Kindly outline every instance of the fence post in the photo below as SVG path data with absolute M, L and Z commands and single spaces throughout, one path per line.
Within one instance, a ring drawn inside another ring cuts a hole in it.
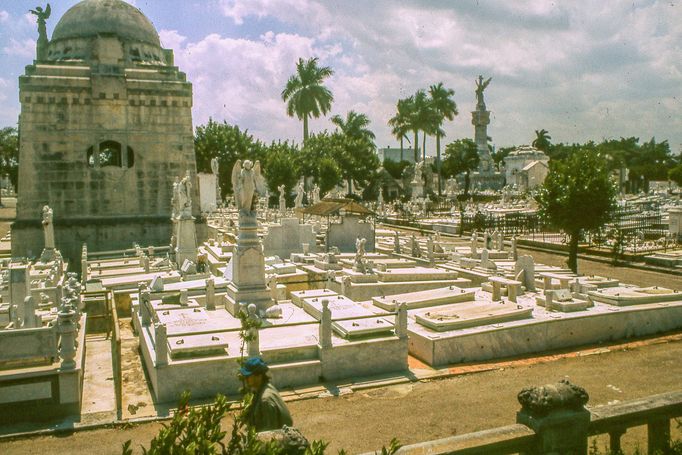
M 582 388 L 572 384 L 567 380 L 561 380 L 559 383 L 537 387 L 524 388 L 519 394 L 518 399 L 523 408 L 517 413 L 517 423 L 523 424 L 535 431 L 537 435 L 535 448 L 528 454 L 586 455 L 588 446 L 588 432 L 591 414 L 584 406 L 589 398 L 587 392 Z
M 661 453 L 666 453 L 670 448 L 670 420 L 666 418 L 665 419 L 661 419 L 650 421 L 647 426 L 648 450 L 648 454 Z

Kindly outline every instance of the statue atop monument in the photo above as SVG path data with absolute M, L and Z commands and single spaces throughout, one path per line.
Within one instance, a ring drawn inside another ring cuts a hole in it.
M 484 100 L 483 93 L 491 81 L 491 77 L 484 81 L 482 75 L 480 75 L 476 81 L 476 90 L 475 90 L 477 101 L 477 108 L 482 108 L 478 110 L 484 110 L 486 109 Z
M 260 162 L 256 160 L 255 164 L 249 160 L 245 160 L 242 164 L 241 160 L 237 160 L 232 171 L 232 179 L 234 195 L 237 208 L 241 213 L 242 210 L 249 211 L 253 211 L 255 207 L 255 202 L 254 195 L 257 193 L 264 193 L 265 185 L 264 179 L 261 174 Z
M 178 193 L 179 217 L 184 218 L 191 217 L 192 206 L 191 195 L 191 188 L 192 188 L 190 172 L 187 171 L 186 175 L 179 183 L 177 189 L 178 189 Z
M 47 57 L 47 51 L 48 41 L 46 29 L 46 20 L 50 17 L 51 11 L 50 3 L 48 3 L 44 10 L 39 6 L 34 9 L 36 10 L 29 10 L 30 13 L 36 16 L 37 20 L 39 36 L 36 45 L 36 59 L 39 61 L 44 61 Z

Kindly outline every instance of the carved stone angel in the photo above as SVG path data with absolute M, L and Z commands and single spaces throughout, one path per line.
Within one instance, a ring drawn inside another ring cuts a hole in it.
M 242 165 L 241 160 L 237 160 L 232 171 L 232 181 L 235 200 L 238 210 L 242 210 L 251 211 L 255 209 L 255 205 L 257 201 L 253 196 L 257 193 L 263 193 L 265 189 L 265 181 L 261 173 L 260 162 L 256 160 L 255 164 L 249 160 L 245 160 Z

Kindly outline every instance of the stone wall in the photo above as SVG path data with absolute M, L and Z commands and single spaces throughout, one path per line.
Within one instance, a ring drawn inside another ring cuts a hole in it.
M 160 227 L 162 220 L 170 220 L 173 181 L 187 172 L 196 175 L 191 114 L 192 86 L 176 67 L 148 65 L 143 69 L 136 66 L 51 62 L 28 66 L 25 75 L 20 76 L 21 130 L 17 221 L 13 228 L 13 255 L 39 254 L 43 247 L 40 230 L 41 210 L 46 203 L 55 211 L 56 246 L 72 259 L 73 244 L 88 243 L 89 250 L 93 252 L 131 246 L 134 241 L 159 245 L 170 243 L 170 226 Z M 193 189 L 193 213 L 199 215 L 198 184 Z M 60 225 L 67 230 L 60 236 Z

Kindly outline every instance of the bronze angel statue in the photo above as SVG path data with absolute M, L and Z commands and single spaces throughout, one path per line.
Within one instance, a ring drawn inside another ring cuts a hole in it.
M 245 210 L 250 211 L 255 209 L 255 198 L 258 193 L 262 194 L 265 189 L 265 180 L 261 173 L 260 162 L 256 160 L 255 164 L 249 160 L 245 160 L 242 164 L 241 160 L 237 160 L 232 171 L 232 181 L 235 200 L 238 210 Z

